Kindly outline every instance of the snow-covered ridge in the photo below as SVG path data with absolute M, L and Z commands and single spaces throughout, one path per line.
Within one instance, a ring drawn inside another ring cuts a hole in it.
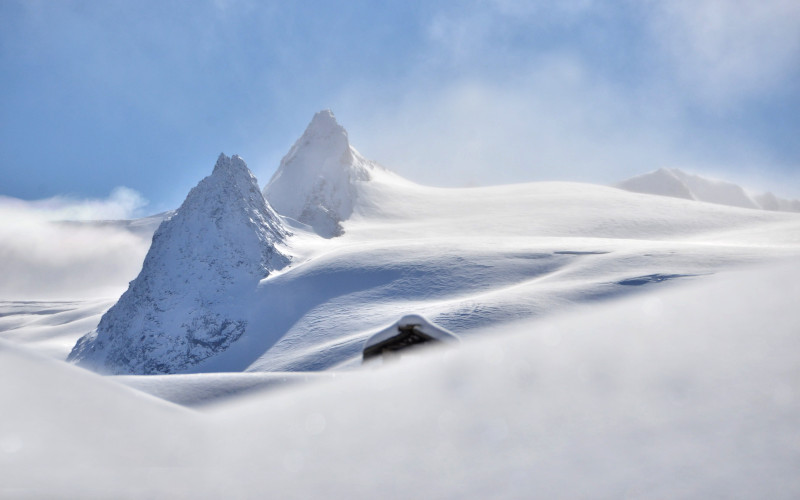
M 370 180 L 377 171 L 385 172 L 384 168 L 364 158 L 350 145 L 346 130 L 338 123 L 330 110 L 324 110 L 315 114 L 305 131 L 282 160 L 278 169 L 264 189 L 264 196 L 278 213 L 297 220 L 312 227 L 320 235 L 327 238 L 341 235 L 343 231 L 341 223 L 351 216 L 358 193 L 356 183 Z
M 620 296 L 664 282 L 690 280 L 732 266 L 797 255 L 800 219 L 794 214 L 749 210 L 662 197 L 638 195 L 615 188 L 572 183 L 538 183 L 465 189 L 424 187 L 407 181 L 362 158 L 349 144 L 347 134 L 329 111 L 319 112 L 288 154 L 265 191 L 274 200 L 284 200 L 290 209 L 279 216 L 265 200 L 241 158 L 220 156 L 213 174 L 194 188 L 176 214 L 159 228 L 141 274 L 100 323 L 74 347 L 70 359 L 104 373 L 202 373 L 257 371 L 315 371 L 359 365 L 364 342 L 390 319 L 411 312 L 429 317 L 433 322 L 465 339 L 486 326 L 553 313 L 574 304 Z M 689 184 L 666 172 L 691 197 Z M 292 248 L 293 266 L 286 266 L 287 247 Z
M 738 207 L 777 211 L 800 212 L 800 200 L 791 200 L 779 198 L 769 192 L 758 195 L 751 196 L 740 186 L 729 182 L 709 179 L 700 176 L 687 173 L 679 169 L 661 169 L 631 178 L 616 185 L 620 188 L 634 192 L 674 197 Z
M 245 332 L 248 325 L 239 299 L 271 272 L 284 266 L 290 261 L 282 247 L 287 231 L 261 194 L 257 181 L 240 157 L 220 155 L 212 174 L 204 179 L 192 190 L 174 216 L 164 221 L 155 233 L 141 272 L 116 304 L 102 318 L 96 330 L 82 337 L 68 358 L 100 372 L 144 374 L 179 372 L 225 349 Z

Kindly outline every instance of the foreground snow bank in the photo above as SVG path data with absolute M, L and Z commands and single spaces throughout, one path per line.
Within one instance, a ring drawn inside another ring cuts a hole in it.
M 62 364 L 43 363 L 14 350 L 0 350 L 0 393 L 5 407 L 0 416 L 0 497 L 65 496 L 235 498 L 269 495 L 276 498 L 347 497 L 412 498 L 621 498 L 798 498 L 800 489 L 800 317 L 795 312 L 800 292 L 800 265 L 717 276 L 599 306 L 587 306 L 567 316 L 511 324 L 456 349 L 432 351 L 377 370 L 368 370 L 328 382 L 253 395 L 200 413 L 183 413 L 141 397 L 96 376 Z
M 174 464 L 201 463 L 192 459 L 190 449 L 197 444 L 199 422 L 189 410 L 111 382 L 103 377 L 65 363 L 32 354 L 29 350 L 0 341 L 0 486 L 0 498 L 67 498 L 147 496 L 158 493 L 163 486 L 147 486 L 147 478 L 150 473 L 171 470 L 180 478 L 182 470 L 173 470 Z M 108 493 L 119 488 L 119 494 Z
M 513 333 L 463 345 L 458 352 L 435 353 L 353 381 L 225 408 L 215 416 L 223 427 L 236 428 L 237 437 L 227 439 L 230 471 L 249 465 L 252 456 L 236 447 L 246 436 L 262 434 L 262 443 L 282 452 L 261 462 L 269 470 L 281 470 L 286 484 L 278 496 L 296 493 L 368 496 L 448 498 L 602 498 L 749 497 L 792 498 L 800 494 L 800 391 L 800 317 L 793 313 L 800 294 L 800 268 L 783 269 L 734 276 L 651 295 L 538 324 L 529 320 L 508 329 Z M 252 478 L 251 489 L 264 484 L 260 478 Z M 358 475 L 342 477 L 343 471 L 359 471 Z M 279 436 L 265 429 L 282 428 Z
M 110 379 L 143 392 L 174 403 L 188 407 L 199 407 L 212 404 L 217 404 L 231 398 L 252 392 L 286 388 L 291 385 L 335 378 L 343 375 L 332 372 L 271 372 L 269 373 L 210 373 L 163 375 L 132 375 L 114 376 Z

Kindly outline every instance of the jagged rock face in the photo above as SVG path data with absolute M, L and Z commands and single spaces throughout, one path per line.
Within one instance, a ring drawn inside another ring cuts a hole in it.
M 341 223 L 351 216 L 357 195 L 356 182 L 370 180 L 373 169 L 383 168 L 362 157 L 349 143 L 346 130 L 338 124 L 330 109 L 317 113 L 303 134 L 282 160 L 278 169 L 264 190 L 264 196 L 278 213 L 292 218 L 310 226 L 320 235 L 327 238 L 341 235 L 343 231 Z
M 79 340 L 68 359 L 88 368 L 107 373 L 146 374 L 186 372 L 197 363 L 226 349 L 246 332 L 247 322 L 241 299 L 272 271 L 287 265 L 288 259 L 278 248 L 287 234 L 278 217 L 265 201 L 254 177 L 240 157 L 220 155 L 212 175 L 204 179 L 192 190 L 174 216 L 164 221 L 155 233 L 141 272 L 114 306 L 104 315 L 96 329 Z

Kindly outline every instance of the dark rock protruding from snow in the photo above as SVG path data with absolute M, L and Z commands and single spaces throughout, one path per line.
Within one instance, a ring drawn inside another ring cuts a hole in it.
M 780 211 L 800 211 L 800 200 L 789 200 L 778 198 L 770 192 L 751 197 L 741 186 L 728 182 L 709 179 L 673 168 L 669 169 L 663 168 L 658 170 L 632 178 L 617 184 L 619 188 L 634 192 L 674 197 L 738 207 Z
M 422 344 L 455 343 L 460 341 L 458 336 L 443 328 L 433 324 L 421 315 L 412 314 L 404 316 L 392 325 L 374 334 L 365 341 L 362 355 L 365 362 L 372 359 L 394 354 L 399 351 L 416 347 Z
M 255 178 L 240 157 L 220 155 L 212 174 L 204 179 L 192 190 L 176 213 L 161 224 L 155 233 L 141 272 L 118 301 L 102 318 L 97 328 L 79 340 L 67 359 L 95 371 L 118 374 L 160 374 L 190 371 L 193 365 L 226 349 L 244 333 L 247 327 L 246 312 L 240 300 L 272 271 L 285 266 L 289 260 L 279 249 L 287 233 L 278 216 L 264 200 Z
M 278 169 L 264 190 L 264 195 L 274 209 L 282 215 L 292 218 L 310 226 L 320 235 L 328 239 L 343 234 L 342 222 L 351 216 L 357 196 L 356 183 L 370 180 L 372 171 L 383 168 L 362 157 L 349 143 L 347 131 L 337 122 L 331 110 L 324 110 L 315 114 L 305 131 L 282 160 Z

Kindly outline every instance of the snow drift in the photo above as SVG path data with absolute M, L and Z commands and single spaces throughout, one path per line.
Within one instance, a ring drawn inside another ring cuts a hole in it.
M 640 295 L 618 303 L 584 308 L 577 314 L 492 327 L 491 333 L 452 350 L 429 350 L 377 370 L 365 370 L 284 391 L 260 393 L 196 413 L 152 400 L 89 372 L 26 355 L 19 349 L 0 349 L 0 498 L 254 498 L 268 492 L 274 498 L 792 498 L 800 497 L 800 381 L 799 316 L 794 313 L 800 288 L 800 269 L 793 265 L 712 278 L 675 289 Z

